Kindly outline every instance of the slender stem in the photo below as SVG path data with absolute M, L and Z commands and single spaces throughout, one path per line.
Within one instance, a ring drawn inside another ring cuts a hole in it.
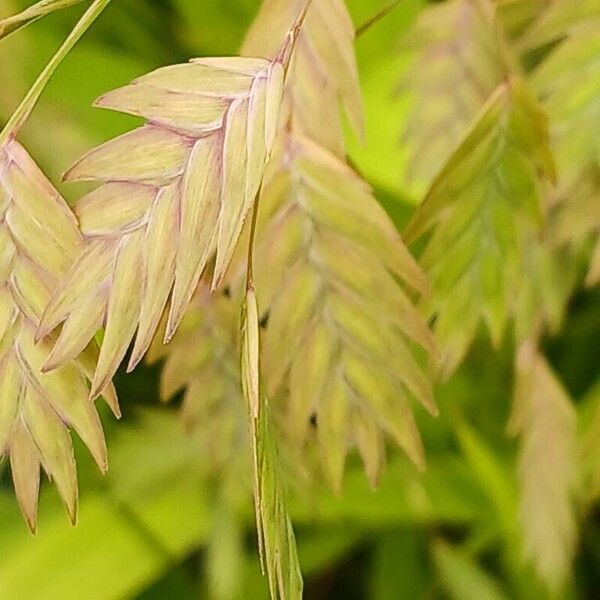
M 41 0 L 37 3 L 28 7 L 19 13 L 0 20 L 0 39 L 6 36 L 36 20 L 43 16 L 56 11 L 70 7 L 87 0 Z
M 0 147 L 8 140 L 16 136 L 32 111 L 45 87 L 62 61 L 111 0 L 95 0 L 75 26 L 65 41 L 41 73 L 21 103 L 15 111 L 0 134 Z
M 391 2 L 357 28 L 355 36 L 357 38 L 361 36 L 373 26 L 390 13 L 402 0 L 392 0 Z
M 257 224 L 259 205 L 259 201 L 262 191 L 262 182 L 256 196 L 253 208 L 249 239 L 246 275 L 246 290 L 248 291 L 254 288 L 253 273 L 253 263 L 254 247 L 256 235 Z

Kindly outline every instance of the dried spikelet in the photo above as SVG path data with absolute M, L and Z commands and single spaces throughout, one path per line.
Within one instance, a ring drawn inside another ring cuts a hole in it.
M 428 184 L 449 157 L 488 98 L 505 77 L 506 71 L 505 61 L 498 44 L 494 5 L 488 0 L 451 0 L 429 6 L 423 11 L 405 43 L 405 47 L 413 56 L 412 64 L 400 83 L 400 94 L 411 97 L 411 108 L 403 134 L 403 141 L 408 145 L 409 155 L 407 177 L 409 181 Z
M 554 167 L 548 143 L 547 123 L 544 113 L 521 81 L 514 80 L 500 86 L 489 100 L 464 139 L 435 180 L 407 228 L 406 239 L 411 241 L 432 231 L 420 261 L 431 279 L 434 295 L 427 308 L 428 314 L 437 315 L 434 329 L 442 350 L 441 376 L 448 377 L 460 362 L 471 342 L 481 320 L 485 322 L 493 342 L 499 345 L 510 317 L 516 316 L 520 338 L 527 336 L 538 323 L 541 308 L 546 313 L 552 313 L 549 307 L 532 306 L 528 290 L 533 284 L 530 277 L 543 279 L 548 275 L 546 251 L 535 243 L 542 226 L 545 210 L 543 199 L 543 189 L 554 181 Z M 535 285 L 543 289 L 545 283 L 536 281 Z
M 576 541 L 576 529 L 574 500 L 577 468 L 576 433 L 576 414 L 570 399 L 545 360 L 530 342 L 524 342 L 519 349 L 517 363 L 515 405 L 511 426 L 512 432 L 521 434 L 522 442 L 519 463 L 519 474 L 521 489 L 520 514 L 526 559 L 533 563 L 540 578 L 554 591 L 560 588 L 569 574 Z
M 344 0 L 313 0 L 298 38 L 296 49 L 289 68 L 282 112 L 282 124 L 292 122 L 294 130 L 307 136 L 340 156 L 345 155 L 345 146 L 339 110 L 340 104 L 344 107 L 352 126 L 359 135 L 363 134 L 363 123 L 362 102 L 354 48 L 354 28 Z M 242 54 L 250 56 L 262 56 L 273 59 L 278 53 L 277 40 L 284 35 L 304 5 L 304 0 L 265 0 L 242 46 Z
M 147 350 L 169 296 L 171 300 L 165 339 L 170 340 L 209 260 L 216 252 L 213 288 L 220 283 L 234 251 L 248 211 L 252 208 L 276 131 L 283 84 L 285 53 L 290 51 L 292 31 L 276 61 L 247 58 L 208 58 L 162 68 L 102 97 L 96 104 L 146 117 L 150 123 L 92 150 L 65 175 L 68 180 L 94 180 L 102 185 L 80 200 L 75 209 L 84 237 L 83 249 L 46 309 L 38 334 L 41 339 L 64 321 L 63 331 L 44 369 L 49 370 L 77 355 L 99 326 L 105 325 L 106 331 L 92 385 L 91 398 L 99 394 L 110 381 L 137 330 L 137 334 L 129 366 L 131 371 Z
M 42 375 L 41 368 L 51 351 L 52 339 L 34 344 L 35 332 L 51 293 L 76 256 L 81 239 L 75 219 L 67 205 L 22 147 L 16 141 L 9 141 L 0 152 L 0 453 L 9 455 L 17 497 L 30 529 L 35 530 L 40 464 L 55 482 L 72 520 L 76 518 L 78 496 L 74 455 L 68 428 L 73 428 L 86 444 L 101 470 L 105 471 L 107 466 L 106 449 L 101 425 L 94 406 L 88 399 L 88 380 L 92 377 L 97 357 L 95 345 L 85 345 L 78 360 L 68 362 L 52 373 Z M 105 397 L 115 414 L 120 414 L 114 389 L 109 385 L 105 391 Z
M 295 446 L 302 446 L 311 427 L 311 416 L 316 415 L 318 438 L 324 471 L 333 488 L 339 491 L 348 447 L 357 444 L 371 482 L 376 484 L 383 460 L 383 431 L 388 432 L 418 465 L 424 464 L 421 443 L 407 398 L 414 395 L 431 413 L 435 412 L 430 386 L 412 354 L 413 343 L 433 353 L 432 337 L 399 280 L 418 292 L 425 293 L 428 287 L 420 270 L 404 246 L 391 221 L 374 198 L 368 185 L 338 158 L 306 138 L 287 136 L 276 150 L 260 196 L 261 210 L 257 234 L 255 283 L 266 325 L 263 343 L 263 371 L 269 398 L 289 391 L 286 420 Z

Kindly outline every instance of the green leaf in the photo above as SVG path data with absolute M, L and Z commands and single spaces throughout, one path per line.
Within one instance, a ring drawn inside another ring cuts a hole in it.
M 508 542 L 514 539 L 517 524 L 515 516 L 517 511 L 517 493 L 510 472 L 508 464 L 475 429 L 459 417 L 455 422 L 456 433 L 463 452 L 471 471 L 475 474 L 477 481 L 497 515 L 498 522 Z
M 430 586 L 427 559 L 427 549 L 418 530 L 407 529 L 395 529 L 378 536 L 374 553 L 369 597 L 373 600 L 387 600 L 393 598 L 397 600 L 411 600 L 425 597 Z

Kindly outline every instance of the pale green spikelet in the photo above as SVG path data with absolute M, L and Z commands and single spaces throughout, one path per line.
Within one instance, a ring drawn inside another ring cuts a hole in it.
M 600 8 L 596 7 L 597 20 L 585 19 L 562 34 L 567 36 L 556 44 L 532 75 L 532 87 L 541 98 L 550 120 L 552 139 L 555 152 L 559 176 L 569 184 L 577 178 L 579 171 L 590 163 L 597 162 L 600 155 L 600 144 L 596 133 L 600 123 L 597 105 L 600 97 Z M 577 3 L 570 3 L 574 11 Z
M 553 150 L 556 157 L 558 175 L 561 182 L 561 189 L 556 199 L 557 231 L 560 241 L 576 248 L 586 241 L 593 242 L 586 284 L 592 285 L 600 281 L 600 180 L 599 170 L 600 146 L 597 135 L 600 119 L 597 107 L 600 100 L 600 8 L 597 2 L 584 2 L 578 3 L 556 2 L 542 16 L 527 41 L 531 49 L 543 43 L 555 41 L 551 50 L 532 75 L 532 87 L 539 95 L 549 115 Z
M 262 353 L 264 379 L 269 398 L 285 397 L 287 430 L 297 448 L 303 446 L 312 428 L 311 417 L 315 417 L 324 473 L 334 489 L 340 491 L 346 454 L 353 445 L 358 446 L 371 482 L 376 485 L 383 462 L 383 432 L 387 432 L 420 467 L 424 464 L 423 452 L 408 398 L 415 397 L 431 414 L 436 412 L 429 382 L 412 351 L 419 345 L 428 353 L 434 353 L 432 336 L 412 303 L 412 293 L 427 293 L 427 283 L 387 216 L 364 181 L 335 156 L 306 138 L 288 135 L 276 149 L 263 186 L 257 235 L 255 284 L 266 322 Z M 232 281 L 241 281 L 234 271 Z
M 538 12 L 537 17 L 522 41 L 522 47 L 530 49 L 536 48 L 556 41 L 562 38 L 567 34 L 574 34 L 579 27 L 584 26 L 598 24 L 600 17 L 600 6 L 596 0 L 581 0 L 577 2 L 571 2 L 571 0 L 546 0 L 542 9 Z M 542 0 L 536 0 L 535 4 L 540 4 Z M 580 65 L 574 64 L 575 69 Z
M 104 325 L 106 330 L 90 396 L 98 395 L 110 381 L 137 330 L 137 335 L 129 366 L 131 370 L 146 352 L 169 297 L 171 302 L 165 339 L 170 340 L 210 258 L 217 253 L 213 287 L 219 285 L 234 251 L 247 214 L 252 207 L 275 134 L 282 91 L 284 66 L 277 60 L 226 57 L 197 59 L 188 64 L 166 67 L 139 78 L 130 85 L 103 96 L 96 104 L 146 117 L 150 123 L 92 150 L 65 174 L 68 180 L 93 180 L 101 185 L 79 201 L 75 208 L 84 238 L 81 252 L 46 309 L 38 334 L 42 338 L 64 321 L 63 332 L 46 366 L 49 370 L 76 355 L 93 335 L 93 329 Z M 80 327 L 85 314 L 88 327 Z
M 41 370 L 51 351 L 52 337 L 36 345 L 34 337 L 45 306 L 58 282 L 76 256 L 81 237 L 74 217 L 66 203 L 38 168 L 23 147 L 15 141 L 9 141 L 0 152 L 0 453 L 9 455 L 17 497 L 30 528 L 35 530 L 40 465 L 55 482 L 72 520 L 76 520 L 77 496 L 76 469 L 69 429 L 74 429 L 85 443 L 102 471 L 107 469 L 106 449 L 101 425 L 93 403 L 88 400 L 89 388 L 97 357 L 97 349 L 92 342 L 83 347 L 80 359 L 67 361 L 54 372 L 44 374 Z M 105 398 L 117 416 L 119 411 L 114 388 L 110 385 L 105 388 Z
M 428 314 L 437 315 L 434 328 L 442 351 L 441 375 L 447 377 L 455 370 L 469 347 L 480 322 L 484 321 L 494 344 L 500 344 L 509 319 L 522 313 L 530 317 L 518 319 L 523 337 L 538 323 L 539 313 L 533 314 L 521 307 L 527 296 L 519 293 L 532 273 L 537 274 L 535 248 L 531 243 L 542 230 L 545 216 L 544 190 L 553 183 L 555 176 L 545 114 L 522 81 L 514 79 L 497 88 L 463 140 L 436 178 L 408 226 L 405 234 L 409 242 L 431 232 L 421 262 L 432 281 L 433 297 L 427 308 Z

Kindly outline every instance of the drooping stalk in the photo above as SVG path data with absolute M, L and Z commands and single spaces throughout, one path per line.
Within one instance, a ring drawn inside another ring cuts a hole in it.
M 108 4 L 111 0 L 95 0 L 84 14 L 61 46 L 38 77 L 21 103 L 15 111 L 0 134 L 0 147 L 9 139 L 16 137 L 20 129 L 26 121 L 35 106 L 45 87 L 62 61 Z
M 18 13 L 0 20 L 0 39 L 7 36 L 25 26 L 50 13 L 67 8 L 87 0 L 41 0 L 35 4 L 30 6 Z

